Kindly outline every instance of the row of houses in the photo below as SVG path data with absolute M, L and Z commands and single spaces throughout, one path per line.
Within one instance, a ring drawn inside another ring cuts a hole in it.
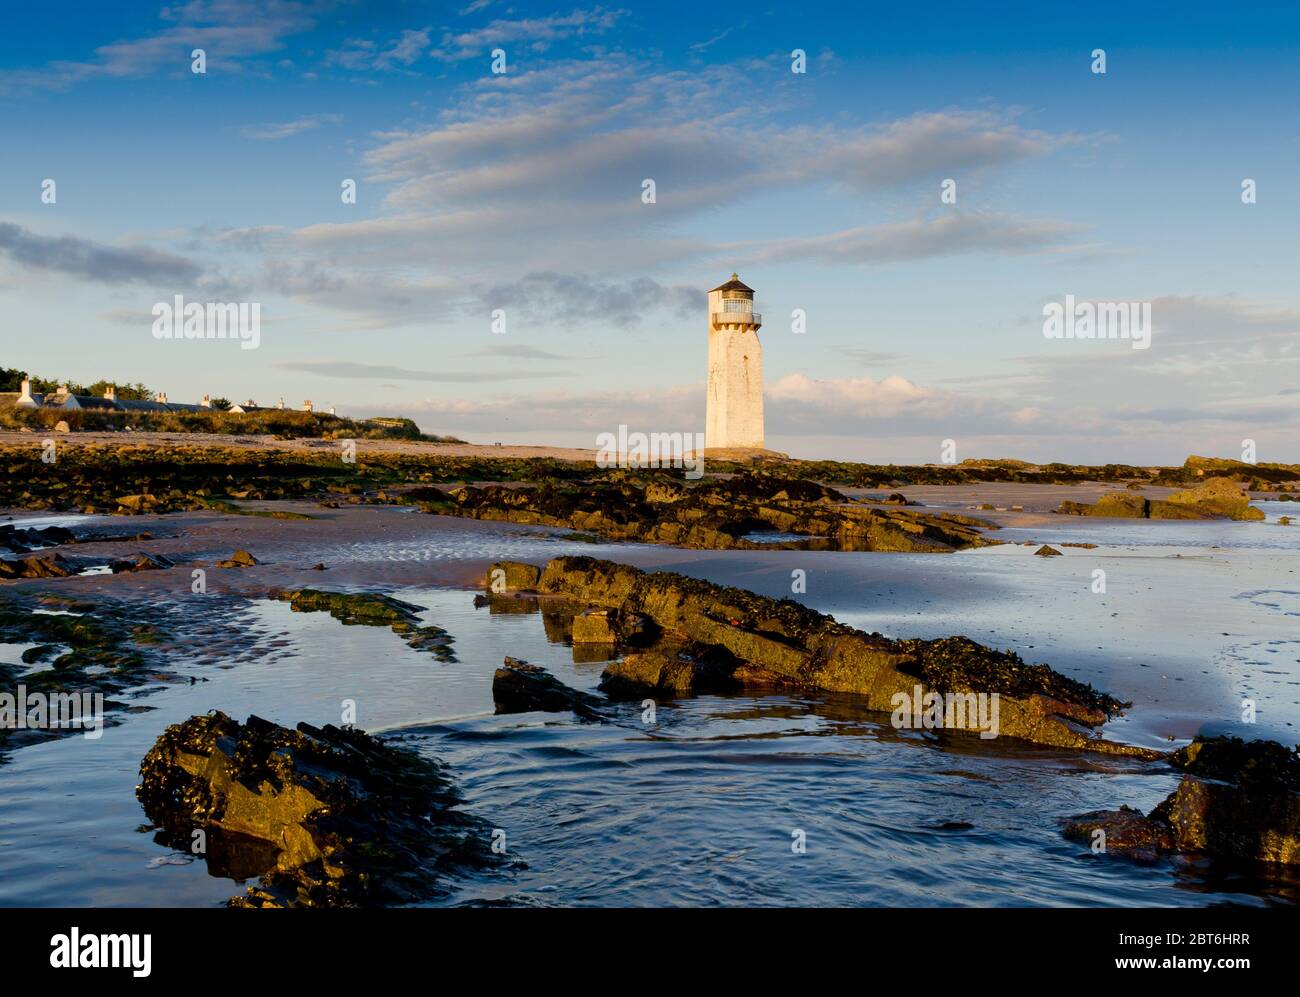
M 14 407 L 22 409 L 52 408 L 66 410 L 145 412 L 202 412 L 214 410 L 210 396 L 205 394 L 199 403 L 170 402 L 165 392 L 156 393 L 154 400 L 117 399 L 114 387 L 107 388 L 102 397 L 72 393 L 67 385 L 62 385 L 53 393 L 32 392 L 30 380 L 24 379 L 21 383 L 21 392 L 12 401 Z M 282 397 L 276 406 L 259 406 L 252 400 L 231 406 L 229 412 L 240 413 L 287 409 Z M 305 400 L 301 411 L 312 412 L 314 407 L 310 400 Z M 329 415 L 337 414 L 332 406 L 328 410 Z

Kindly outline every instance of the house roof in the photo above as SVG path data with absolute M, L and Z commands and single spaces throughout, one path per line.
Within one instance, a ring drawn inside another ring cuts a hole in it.
M 742 291 L 754 293 L 753 289 L 741 282 L 737 274 L 733 272 L 730 279 L 726 282 L 711 290 L 714 291 Z
M 62 399 L 57 407 L 64 407 L 69 400 L 74 400 L 79 407 L 83 409 L 113 410 L 117 409 L 117 403 L 111 400 L 96 396 L 71 394 L 63 396 L 50 396 Z
M 169 407 L 159 402 L 148 400 L 124 399 L 120 399 L 115 402 L 117 408 L 127 411 L 166 411 Z

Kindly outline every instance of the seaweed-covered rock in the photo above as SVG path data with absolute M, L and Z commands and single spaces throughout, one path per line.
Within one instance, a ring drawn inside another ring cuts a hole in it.
M 540 576 L 540 570 L 537 566 L 521 562 L 505 562 L 501 567 L 495 566 L 489 573 L 485 587 L 491 590 L 507 591 L 530 590 L 535 588 Z
M 424 608 L 380 593 L 343 593 L 309 589 L 286 590 L 276 588 L 267 593 L 270 598 L 288 602 L 294 612 L 326 612 L 345 625 L 386 626 L 404 638 L 413 649 L 432 652 L 439 660 L 454 662 L 456 658 L 452 650 L 453 638 L 446 630 L 435 625 L 422 623 L 418 615 Z
M 259 885 L 230 901 L 235 906 L 367 906 L 408 903 L 437 895 L 444 875 L 466 865 L 484 865 L 490 861 L 489 837 L 481 823 L 455 808 L 460 799 L 440 764 L 352 729 L 300 724 L 293 731 L 251 715 L 243 725 L 219 711 L 168 727 L 142 761 L 138 797 L 162 844 L 191 853 L 196 840 L 203 840 L 210 872 L 235 878 L 261 877 Z
M 606 670 L 605 691 L 625 697 L 715 686 L 725 678 L 742 685 L 776 684 L 862 696 L 868 709 L 895 714 L 906 699 L 909 718 L 916 716 L 926 695 L 998 694 L 998 734 L 1051 745 L 1146 757 L 1159 757 L 1155 751 L 1106 741 L 1088 734 L 1128 705 L 1041 665 L 1028 665 L 1012 652 L 997 651 L 962 637 L 933 640 L 894 640 L 856 630 L 791 600 L 772 600 L 749 592 L 671 573 L 646 573 L 630 566 L 589 558 L 562 557 L 547 563 L 537 584 L 538 598 L 558 597 L 587 606 L 617 609 L 622 617 L 638 613 L 654 623 L 666 645 L 687 645 L 692 651 L 685 660 L 632 656 Z M 970 714 L 957 718 L 957 730 L 984 731 Z
M 1048 545 L 1042 545 L 1034 552 L 1035 556 L 1063 556 L 1063 553 L 1059 550 Z
M 1063 831 L 1064 836 L 1092 847 L 1097 846 L 1099 852 L 1121 854 L 1138 860 L 1151 861 L 1172 850 L 1174 845 L 1172 832 L 1166 823 L 1149 818 L 1136 808 L 1123 806 L 1117 811 L 1093 811 L 1070 818 Z
M 1117 811 L 1099 811 L 1069 819 L 1066 835 L 1082 841 L 1098 827 L 1106 831 L 1107 851 L 1148 857 L 1153 851 L 1201 854 L 1217 859 L 1278 865 L 1300 865 L 1300 753 L 1272 741 L 1246 741 L 1228 736 L 1197 740 L 1169 756 L 1169 763 L 1186 774 L 1174 792 L 1144 817 L 1127 807 Z
M 539 711 L 546 712 L 572 712 L 583 720 L 601 720 L 598 710 L 601 702 L 598 698 L 571 688 L 561 682 L 540 666 L 507 656 L 502 667 L 497 669 L 494 675 L 492 691 L 496 714 L 509 714 Z
M 646 698 L 689 696 L 710 693 L 726 693 L 736 691 L 747 684 L 761 684 L 758 674 L 751 674 L 747 683 L 736 673 L 744 666 L 732 656 L 715 648 L 699 646 L 656 648 L 628 655 L 604 669 L 599 688 L 613 700 L 640 700 Z M 771 684 L 779 684 L 779 678 L 771 673 L 765 673 Z
M 1216 477 L 1195 488 L 1171 494 L 1164 502 L 1155 504 L 1152 514 L 1153 518 L 1181 518 L 1181 509 L 1191 509 L 1197 518 L 1227 518 L 1237 520 L 1262 520 L 1266 517 L 1263 511 L 1250 505 L 1250 497 L 1239 484 L 1227 478 Z
M 217 567 L 225 569 L 249 567 L 262 563 L 246 550 L 236 550 L 230 558 L 219 561 Z
M 952 513 L 938 513 L 866 505 L 820 483 L 763 473 L 750 473 L 688 486 L 664 477 L 645 481 L 625 475 L 611 475 L 582 482 L 546 482 L 532 488 L 496 486 L 465 486 L 448 493 L 410 495 L 428 513 L 568 528 L 612 539 L 707 549 L 783 549 L 942 552 L 994 544 L 982 531 L 996 529 L 996 525 Z M 792 538 L 767 542 L 750 535 L 791 534 Z M 505 579 L 507 588 L 532 588 L 532 584 Z M 532 566 L 514 568 L 531 579 Z
M 1150 500 L 1140 495 L 1117 492 L 1104 494 L 1092 505 L 1070 501 L 1064 501 L 1058 509 L 1058 513 L 1117 518 L 1184 519 L 1206 519 L 1263 520 L 1265 516 L 1262 510 L 1250 505 L 1249 495 L 1235 482 L 1227 478 L 1217 477 L 1208 480 L 1195 488 L 1174 493 L 1164 500 Z
M 618 612 L 612 609 L 588 609 L 576 615 L 573 620 L 572 633 L 572 641 L 576 644 L 614 644 L 617 639 L 616 629 Z

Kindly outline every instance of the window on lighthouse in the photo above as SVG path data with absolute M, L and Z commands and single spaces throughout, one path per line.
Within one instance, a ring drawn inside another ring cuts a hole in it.
M 723 312 L 739 312 L 752 313 L 752 301 L 748 299 L 725 299 L 723 302 Z

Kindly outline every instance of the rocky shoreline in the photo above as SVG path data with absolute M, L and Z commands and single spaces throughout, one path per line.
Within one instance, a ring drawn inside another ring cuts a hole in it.
M 996 544 L 981 531 L 997 529 L 995 524 L 953 513 L 930 513 L 862 504 L 828 486 L 756 472 L 687 486 L 669 479 L 641 480 L 626 475 L 525 487 L 463 486 L 446 493 L 430 487 L 409 491 L 402 497 L 430 513 L 573 529 L 609 540 L 667 544 L 696 549 L 764 549 L 916 552 L 936 553 Z
M 1277 867 L 1298 865 L 1296 749 L 1263 740 L 1239 747 L 1206 738 L 1171 754 L 1101 736 L 1131 704 L 1049 667 L 961 636 L 898 640 L 852 627 L 797 603 L 678 574 L 587 557 L 556 557 L 545 562 L 497 561 L 487 570 L 480 599 L 495 611 L 539 607 L 551 639 L 573 645 L 575 659 L 604 662 L 597 691 L 573 689 L 536 664 L 508 656 L 493 676 L 492 697 L 497 713 L 560 712 L 594 724 L 624 722 L 626 705 L 717 694 L 833 695 L 907 730 L 984 740 L 991 718 L 975 704 L 996 697 L 996 740 L 1119 758 L 1183 776 L 1179 788 L 1149 814 L 1125 808 L 1062 818 L 1066 837 L 1091 846 L 1102 831 L 1109 853 L 1137 857 L 1183 856 Z M 350 728 L 299 724 L 295 730 L 251 717 L 242 725 L 219 711 L 167 728 L 141 764 L 140 800 L 163 846 L 185 851 L 197 830 L 207 835 L 206 862 L 213 875 L 259 880 L 235 906 L 357 906 L 417 902 L 437 895 L 447 874 L 492 865 L 487 824 L 460 811 L 450 777 L 438 764 Z M 383 627 L 435 660 L 452 663 L 468 654 L 420 606 L 343 575 L 311 575 L 332 583 L 303 585 L 302 574 L 328 565 L 270 563 L 243 550 L 219 559 L 189 553 L 183 532 L 158 551 L 152 532 L 11 525 L 0 527 L 0 542 L 9 552 L 0 575 L 16 587 L 0 587 L 0 641 L 31 644 L 18 664 L 0 664 L 0 695 L 24 686 L 47 693 L 96 691 L 109 697 L 170 680 L 168 650 L 175 645 L 166 614 L 89 588 L 86 572 L 175 579 L 195 565 L 214 564 L 247 598 L 281 600 L 295 613 L 325 613 L 343 626 Z M 601 538 L 703 550 L 860 550 L 940 553 L 992 545 L 981 520 L 916 508 L 901 495 L 878 503 L 856 500 L 824 484 L 752 472 L 690 485 L 660 477 L 618 473 L 592 478 L 576 467 L 567 479 L 448 487 L 429 482 L 375 493 L 356 483 L 314 495 L 323 478 L 286 492 L 324 503 L 409 505 L 459 518 L 584 530 Z M 1217 478 L 1164 504 L 1219 518 L 1252 518 L 1241 486 Z M 123 542 L 149 547 L 127 557 L 62 553 L 76 545 Z M 38 731 L 0 731 L 0 754 L 58 734 Z M 264 528 L 318 532 L 293 506 Z M 169 507 L 173 492 L 159 489 L 160 501 L 140 503 L 140 513 Z M 766 531 L 793 536 L 775 545 L 748 539 Z M 1165 518 L 1162 507 L 1141 496 L 1148 518 Z M 255 489 L 238 500 L 274 496 Z

